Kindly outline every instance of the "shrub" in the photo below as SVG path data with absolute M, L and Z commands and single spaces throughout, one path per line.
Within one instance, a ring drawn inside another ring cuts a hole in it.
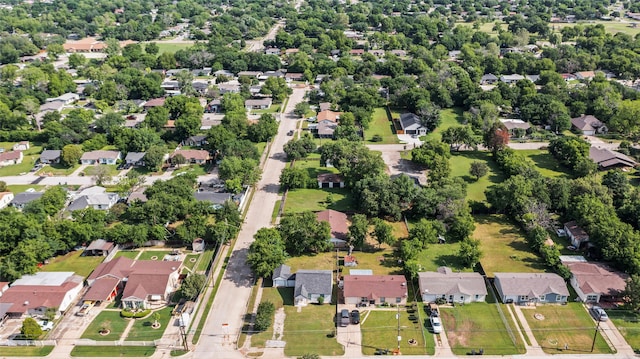
M 260 303 L 258 307 L 254 324 L 254 329 L 257 331 L 263 331 L 267 329 L 271 326 L 273 316 L 275 312 L 275 307 L 273 303 L 267 301 Z
M 124 318 L 135 318 L 133 319 L 141 318 L 145 317 L 151 313 L 151 310 L 134 311 L 132 311 L 129 309 L 123 309 L 121 312 L 121 316 Z
M 371 141 L 374 142 L 382 142 L 383 139 L 381 135 L 377 134 L 373 135 Z

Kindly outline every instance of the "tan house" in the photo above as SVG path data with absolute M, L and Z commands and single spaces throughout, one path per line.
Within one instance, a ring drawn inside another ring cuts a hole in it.
M 24 157 L 22 152 L 20 151 L 10 151 L 6 152 L 0 153 L 0 167 L 1 167 L 18 164 L 22 163 Z
M 200 164 L 204 164 L 210 159 L 210 155 L 208 151 L 204 150 L 177 150 L 170 156 L 173 164 L 173 158 L 178 155 L 182 155 L 186 159 L 187 163 Z
M 345 304 L 382 304 L 386 303 L 398 305 L 402 305 L 406 304 L 408 294 L 406 278 L 402 275 L 345 275 L 343 281 L 343 291 Z

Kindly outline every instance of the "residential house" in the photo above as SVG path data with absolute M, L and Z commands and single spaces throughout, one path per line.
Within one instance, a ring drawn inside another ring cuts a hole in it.
M 212 207 L 216 208 L 220 208 L 226 201 L 233 201 L 234 197 L 233 193 L 224 192 L 206 191 L 202 191 L 198 190 L 194 195 L 196 200 L 202 202 L 207 202 L 211 203 Z
M 170 69 L 165 72 L 165 76 L 168 77 L 174 77 L 180 73 L 184 71 L 185 72 L 189 72 L 189 69 L 187 68 L 184 68 L 180 69 Z
M 350 55 L 353 56 L 362 56 L 365 52 L 365 50 L 363 49 L 354 49 L 350 50 Z
M 328 121 L 336 123 L 339 121 L 340 115 L 342 114 L 341 112 L 337 112 L 326 109 L 327 110 L 321 110 L 317 115 L 317 122 Z
M 504 75 L 500 76 L 500 81 L 507 84 L 513 84 L 521 80 L 525 79 L 525 77 L 521 75 L 517 74 L 513 74 L 511 75 Z
M 11 284 L 11 286 L 4 292 L 0 298 L 0 317 L 21 318 L 27 316 L 44 316 L 48 309 L 53 309 L 59 315 L 65 312 L 72 304 L 83 288 L 83 277 L 77 275 L 73 272 L 37 272 L 36 274 L 30 275 L 25 275 Z
M 575 247 L 575 248 L 579 248 L 583 245 L 589 241 L 589 235 L 578 225 L 576 221 L 571 221 L 564 224 L 564 229 L 567 235 L 571 241 L 571 245 Z
M 330 270 L 299 270 L 296 274 L 294 290 L 294 305 L 299 306 L 305 306 L 310 303 L 327 304 L 332 304 L 333 272 Z
M 225 116 L 221 114 L 209 113 L 204 113 L 202 116 L 200 130 L 203 131 L 207 131 L 213 127 L 216 126 L 220 125 L 224 117 Z
M 500 122 L 502 122 L 510 133 L 511 137 L 518 137 L 517 135 L 520 130 L 524 131 L 524 133 L 525 133 L 530 130 L 531 126 L 529 122 L 526 122 L 522 120 L 516 119 L 500 119 Z
M 146 154 L 146 152 L 128 152 L 124 160 L 127 165 L 136 166 L 143 166 L 145 165 L 144 158 Z
M 316 213 L 316 217 L 318 221 L 324 221 L 328 223 L 330 227 L 331 231 L 331 235 L 330 242 L 333 243 L 334 247 L 346 247 L 347 243 L 348 233 L 348 218 L 345 213 L 329 209 L 322 211 Z
M 118 160 L 122 159 L 122 155 L 120 151 L 102 150 L 84 152 L 80 160 L 81 164 L 85 165 L 89 165 L 102 164 L 112 165 L 116 164 Z
M 592 146 L 589 150 L 589 158 L 598 165 L 599 170 L 606 170 L 614 168 L 628 168 L 628 167 L 632 168 L 637 166 L 638 164 L 634 159 L 619 152 L 610 149 L 600 148 Z
M 11 192 L 0 192 L 0 209 L 2 209 L 6 207 L 11 203 L 14 198 L 14 194 Z
M 273 287 L 295 287 L 295 274 L 292 274 L 290 266 L 282 264 L 273 271 L 272 278 Z
M 201 95 L 205 95 L 210 85 L 208 82 L 204 81 L 193 81 L 192 84 L 193 89 L 199 94 Z
M 145 110 L 147 110 L 153 107 L 159 107 L 163 106 L 165 102 L 165 98 L 164 97 L 160 97 L 160 98 L 151 99 L 145 102 L 142 106 Z
M 45 164 L 56 164 L 60 162 L 61 156 L 61 150 L 45 150 L 40 154 L 39 161 L 40 163 Z
M 219 99 L 214 99 L 208 103 L 204 110 L 205 113 L 217 113 L 221 112 L 222 109 L 221 104 L 221 100 Z
M 570 283 L 575 290 L 582 302 L 592 303 L 607 302 L 617 302 L 622 300 L 622 296 L 625 290 L 629 275 L 613 269 L 604 263 L 596 262 L 587 262 L 585 261 L 567 262 L 562 263 L 567 266 L 571 272 L 571 276 Z
M 135 191 L 130 194 L 127 199 L 127 204 L 130 205 L 135 202 L 138 201 L 143 203 L 148 201 L 148 199 L 144 193 L 145 188 L 143 188 Z
M 368 53 L 376 57 L 384 57 L 385 55 L 385 50 L 381 49 L 372 49 L 368 50 Z
M 325 120 L 315 124 L 309 125 L 309 130 L 319 138 L 333 138 L 334 133 L 338 126 L 338 122 L 332 122 L 328 120 Z
M 207 136 L 205 135 L 194 135 L 182 141 L 181 143 L 183 146 L 200 147 L 204 146 L 207 142 L 207 140 L 206 142 Z
M 576 79 L 581 80 L 589 80 L 593 79 L 596 75 L 596 71 L 583 71 L 581 72 L 577 72 L 574 74 Z
M 299 49 L 297 48 L 287 48 L 289 49 L 285 49 L 285 55 L 291 55 L 295 54 L 299 52 Z
M 318 174 L 317 178 L 318 184 L 318 188 L 344 188 L 345 184 L 344 180 L 340 175 L 331 173 Z
M 571 119 L 572 126 L 579 130 L 583 135 L 588 136 L 592 136 L 598 133 L 604 133 L 608 132 L 608 128 L 600 121 L 596 117 L 592 115 L 584 115 L 584 114 L 579 117 Z
M 531 304 L 556 303 L 566 303 L 569 293 L 563 278 L 556 274 L 552 273 L 494 273 L 494 283 L 499 296 L 503 303 L 511 303 L 513 302 L 526 305 Z
M 218 84 L 218 89 L 221 95 L 223 95 L 227 93 L 238 93 L 242 90 L 240 84 L 222 83 L 224 84 Z
M 487 294 L 486 284 L 483 277 L 478 272 L 455 272 L 447 267 L 439 267 L 436 272 L 418 272 L 420 293 L 423 302 L 433 302 L 441 298 L 451 303 L 461 303 L 484 302 Z
M 69 105 L 79 100 L 80 100 L 80 98 L 79 94 L 75 93 L 66 93 L 62 95 L 54 98 L 48 98 L 44 101 L 47 103 L 54 102 L 61 102 L 65 105 Z
M 284 72 L 280 70 L 275 70 L 277 71 L 267 71 L 262 74 L 263 75 L 258 76 L 258 79 L 262 81 L 266 80 L 271 77 L 281 78 L 285 76 L 285 74 Z
M 402 275 L 345 275 L 343 279 L 343 291 L 345 304 L 357 304 L 362 303 L 375 305 L 386 303 L 398 305 L 406 305 L 408 295 L 406 278 Z
M 24 157 L 22 152 L 20 151 L 7 151 L 9 152 L 4 152 L 0 153 L 0 167 L 1 167 L 18 164 L 22 163 Z
M 304 74 L 302 73 L 286 73 L 285 75 L 285 79 L 290 82 L 291 81 L 304 81 Z
M 271 47 L 265 49 L 265 54 L 268 55 L 274 55 L 278 56 L 281 54 L 281 50 L 279 48 L 275 48 Z
M 402 132 L 398 131 L 398 133 L 404 134 L 415 135 L 419 136 L 426 135 L 427 131 L 427 128 L 423 126 L 420 117 L 415 114 L 411 113 L 404 113 L 400 115 L 400 121 L 399 121 L 401 128 Z
M 318 108 L 320 112 L 327 111 L 331 109 L 331 103 L 329 102 L 320 102 Z
M 243 76 L 252 78 L 256 78 L 256 79 L 263 75 L 263 72 L 259 71 L 242 71 L 237 74 L 238 78 L 239 77 Z
M 158 308 L 168 303 L 170 296 L 177 288 L 179 284 L 179 278 L 182 262 L 178 261 L 150 261 L 136 261 L 133 266 L 133 270 L 129 275 L 123 292 L 121 301 L 124 308 L 139 309 L 143 309 Z
M 534 84 L 537 83 L 540 78 L 540 76 L 538 75 L 525 75 L 525 78 L 530 81 L 534 83 Z
M 72 201 L 66 209 L 68 212 L 72 212 L 76 210 L 80 210 L 91 207 L 97 210 L 109 210 L 120 198 L 117 193 L 107 192 L 104 187 L 96 186 L 92 186 L 81 191 L 74 195 Z
M 103 239 L 98 239 L 93 241 L 88 245 L 84 251 L 84 255 L 97 256 L 106 256 L 110 254 L 115 248 L 114 242 L 109 242 Z
M 173 92 L 177 91 L 179 94 L 180 90 L 180 86 L 178 81 L 165 79 L 161 84 L 161 88 L 167 93 Z
M 245 100 L 245 106 L 248 111 L 253 110 L 261 110 L 268 109 L 272 104 L 272 99 L 270 98 L 261 98 L 259 99 L 251 99 Z
M 480 85 L 492 85 L 496 84 L 499 80 L 500 79 L 496 76 L 490 73 L 482 76 L 480 81 Z
M 562 73 L 561 75 L 563 79 L 567 82 L 574 80 L 576 80 L 576 76 L 572 74 L 568 73 Z
M 399 57 L 403 57 L 407 56 L 407 52 L 404 50 L 399 49 L 395 49 L 390 51 L 390 53 L 394 55 Z
M 25 151 L 29 149 L 30 147 L 29 141 L 22 141 L 13 145 L 12 150 L 15 151 Z
M 56 102 L 49 102 L 42 104 L 39 108 L 39 113 L 44 113 L 52 111 L 61 111 L 65 106 L 64 102 L 58 101 L 54 101 Z
M 11 206 L 19 210 L 22 210 L 29 203 L 36 200 L 40 199 L 44 193 L 42 192 L 37 192 L 32 189 L 24 192 L 19 193 L 14 196 L 10 203 Z M 0 203 L 0 208 L 2 206 Z
M 175 120 L 168 120 L 164 126 L 162 127 L 167 131 L 175 131 L 176 126 L 175 125 Z
M 205 150 L 177 150 L 173 152 L 170 158 L 172 159 L 179 155 L 183 156 L 187 163 L 198 164 L 202 165 L 206 163 L 210 158 L 210 153 Z

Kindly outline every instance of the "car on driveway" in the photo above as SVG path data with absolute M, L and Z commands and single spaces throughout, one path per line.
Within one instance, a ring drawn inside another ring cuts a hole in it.
M 43 331 L 48 331 L 52 329 L 53 327 L 53 322 L 48 320 L 39 320 L 41 321 L 37 321 Z
M 442 331 L 442 326 L 441 321 L 439 316 L 431 316 L 430 319 L 430 323 L 434 334 L 440 334 Z
M 350 323 L 350 315 L 348 310 L 346 309 L 342 309 L 344 310 L 341 310 L 339 321 L 340 326 L 345 327 L 349 325 Z
M 287 132 L 287 136 L 293 136 L 294 132 L 295 131 L 291 130 Z
M 352 323 L 355 324 L 359 324 L 360 322 L 360 314 L 359 310 L 352 310 L 351 315 Z
M 601 307 L 597 306 L 593 306 L 590 310 L 591 313 L 594 318 L 595 319 L 600 321 L 603 322 L 608 320 L 608 316 L 607 314 Z

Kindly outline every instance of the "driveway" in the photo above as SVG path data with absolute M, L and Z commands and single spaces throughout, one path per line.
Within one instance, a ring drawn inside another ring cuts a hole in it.
M 338 325 L 337 328 L 337 339 L 338 343 L 344 346 L 345 352 L 344 357 L 349 358 L 354 358 L 362 356 L 362 337 L 360 324 L 352 324 L 352 323 L 345 327 Z M 338 304 L 338 314 L 342 309 L 346 309 L 350 312 L 354 309 L 356 309 L 354 305 Z
M 388 172 L 391 176 L 401 174 L 403 173 L 418 179 L 420 183 L 424 185 L 427 181 L 424 170 L 422 168 L 411 161 L 401 158 L 401 152 L 405 151 L 409 151 L 414 148 L 412 144 L 392 144 L 390 145 L 366 145 L 371 150 L 380 152 L 381 156 L 387 167 Z

